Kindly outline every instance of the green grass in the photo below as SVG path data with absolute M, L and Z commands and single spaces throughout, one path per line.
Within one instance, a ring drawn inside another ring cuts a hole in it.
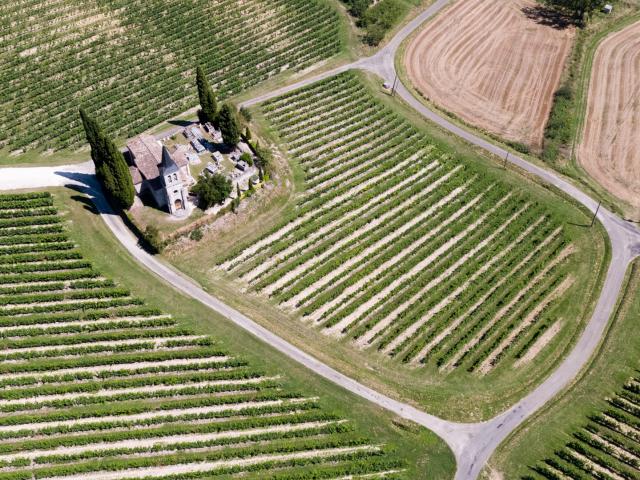
M 213 335 L 217 347 L 232 352 L 257 367 L 267 375 L 276 374 L 284 375 L 282 381 L 284 390 L 319 396 L 322 408 L 351 420 L 359 433 L 377 442 L 386 444 L 392 452 L 405 460 L 408 467 L 406 478 L 444 479 L 453 477 L 454 460 L 444 444 L 433 434 L 412 424 L 402 421 L 371 405 L 345 392 L 326 381 L 309 374 L 306 369 L 290 361 L 264 344 L 198 303 L 183 296 L 139 266 L 122 248 L 98 216 L 94 214 L 85 197 L 67 190 L 57 189 L 55 193 L 55 204 L 70 223 L 71 238 L 78 244 L 85 257 L 90 259 L 95 268 L 135 294 L 145 299 L 146 303 L 172 315 L 180 325 L 199 333 Z
M 239 288 L 232 278 L 215 271 L 215 264 L 296 214 L 292 203 L 304 198 L 304 176 L 298 161 L 292 160 L 292 173 L 282 172 L 283 183 L 290 183 L 291 196 L 285 201 L 286 196 L 269 212 L 268 206 L 262 206 L 260 213 L 252 212 L 225 220 L 215 234 L 206 236 L 200 243 L 169 254 L 169 260 L 219 297 L 232 304 L 256 320 L 342 371 L 393 396 L 414 402 L 432 412 L 452 419 L 477 420 L 489 417 L 520 398 L 552 370 L 557 361 L 571 348 L 577 333 L 590 314 L 608 261 L 607 245 L 601 227 L 587 229 L 581 226 L 590 223 L 589 214 L 549 188 L 542 188 L 531 179 L 510 169 L 504 170 L 493 159 L 478 155 L 479 151 L 425 121 L 397 100 L 379 91 L 379 79 L 363 75 L 358 75 L 376 101 L 400 117 L 405 118 L 445 156 L 450 156 L 457 163 L 473 166 L 474 170 L 526 199 L 538 202 L 561 225 L 576 248 L 570 269 L 578 280 L 574 295 L 564 298 L 554 309 L 554 316 L 567 320 L 564 332 L 545 348 L 532 365 L 514 371 L 510 362 L 501 362 L 491 375 L 483 376 L 469 373 L 461 368 L 443 376 L 434 365 L 416 369 L 406 368 L 400 360 L 390 359 L 373 351 L 357 351 L 346 341 L 337 342 L 300 322 L 298 314 L 279 308 L 275 299 L 266 300 L 256 295 L 238 295 Z M 265 133 L 277 134 L 273 126 L 263 122 Z M 257 121 L 264 122 L 262 115 L 256 113 Z M 580 311 L 575 311 L 575 305 L 580 305 Z
M 640 342 L 640 332 L 636 326 L 640 315 L 640 262 L 636 261 L 631 266 L 627 276 L 628 280 L 624 292 L 619 301 L 616 313 L 603 342 L 592 362 L 581 377 L 575 381 L 574 385 L 507 439 L 492 458 L 487 473 L 491 470 L 501 472 L 505 478 L 513 479 L 522 478 L 527 475 L 539 478 L 529 467 L 541 464 L 543 460 L 553 457 L 555 452 L 561 449 L 570 441 L 575 441 L 573 434 L 587 425 L 590 416 L 612 408 L 606 400 L 622 390 L 622 386 L 632 378 L 638 377 Z

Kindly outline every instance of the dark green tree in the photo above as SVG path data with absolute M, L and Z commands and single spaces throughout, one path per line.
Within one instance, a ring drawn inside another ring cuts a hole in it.
M 241 129 L 237 118 L 237 114 L 234 108 L 225 103 L 220 110 L 218 117 L 218 125 L 222 134 L 223 140 L 225 144 L 235 147 L 240 141 L 240 135 Z
M 216 204 L 221 204 L 230 195 L 232 188 L 231 180 L 220 174 L 207 174 L 201 176 L 196 184 L 192 189 L 192 192 L 198 196 L 198 202 L 201 209 L 205 210 Z
M 546 3 L 552 6 L 562 9 L 572 16 L 580 23 L 584 23 L 586 19 L 592 15 L 595 10 L 602 8 L 605 3 L 605 0 L 547 0 Z
M 134 202 L 135 192 L 131 176 L 122 152 L 117 148 L 115 144 L 103 131 L 99 123 L 84 110 L 80 108 L 80 114 L 85 131 L 86 138 L 91 148 L 91 156 L 95 166 L 96 176 L 102 186 L 109 201 L 118 209 L 129 209 Z
M 202 114 L 202 119 L 207 122 L 211 122 L 217 125 L 217 102 L 216 97 L 207 79 L 204 70 L 199 64 L 196 71 L 196 83 Z
M 123 154 L 109 137 L 103 136 L 102 140 L 105 144 L 105 148 L 107 152 L 107 160 L 105 163 L 106 170 L 108 170 L 113 182 L 113 186 L 107 190 L 113 204 L 117 207 L 124 210 L 129 209 L 133 204 L 135 196 L 135 191 L 131 175 Z
M 100 132 L 100 127 L 95 119 L 88 115 L 86 111 L 82 107 L 79 110 L 80 115 L 83 125 L 85 133 L 86 138 L 91 148 L 91 152 L 92 158 L 95 164 L 97 159 L 101 157 L 98 153 L 98 139 Z

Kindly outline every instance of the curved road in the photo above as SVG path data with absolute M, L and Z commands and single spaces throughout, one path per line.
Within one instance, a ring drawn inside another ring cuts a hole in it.
M 0 169 L 0 190 L 54 186 L 73 184 L 83 186 L 90 193 L 106 224 L 123 245 L 141 264 L 185 294 L 199 301 L 311 370 L 350 391 L 402 417 L 413 421 L 435 432 L 450 446 L 456 458 L 457 464 L 456 480 L 474 480 L 498 445 L 525 420 L 571 383 L 595 352 L 603 335 L 623 284 L 625 272 L 631 260 L 640 254 L 640 230 L 604 208 L 599 209 L 597 217 L 603 224 L 610 238 L 612 249 L 612 256 L 601 294 L 591 318 L 573 350 L 554 372 L 536 389 L 508 410 L 486 422 L 469 424 L 446 421 L 384 395 L 340 373 L 289 343 L 204 291 L 195 283 L 140 248 L 137 241 L 119 217 L 112 213 L 95 183 L 91 162 L 60 167 L 16 168 Z M 438 0 L 399 31 L 388 44 L 375 55 L 282 88 L 244 103 L 246 107 L 350 69 L 364 69 L 392 82 L 396 75 L 394 62 L 399 46 L 411 33 L 445 6 L 449 0 Z M 427 108 L 399 82 L 396 92 L 412 107 L 425 117 L 467 141 L 501 157 L 506 157 L 507 151 L 455 125 Z M 592 212 L 596 212 L 597 202 L 557 174 L 530 163 L 511 153 L 508 158 L 510 162 L 554 186 L 579 202 Z

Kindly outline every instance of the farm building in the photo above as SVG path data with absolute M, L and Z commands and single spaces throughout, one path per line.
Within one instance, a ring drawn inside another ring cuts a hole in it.
M 151 135 L 140 135 L 129 142 L 127 146 L 130 164 L 130 170 L 136 191 L 139 196 L 150 195 L 159 208 L 165 208 L 174 215 L 185 209 L 188 195 L 188 189 L 194 182 L 189 169 L 189 162 L 185 149 L 176 148 L 172 153 Z

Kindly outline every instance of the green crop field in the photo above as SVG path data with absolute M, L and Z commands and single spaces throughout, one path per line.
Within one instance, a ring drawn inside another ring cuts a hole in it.
M 543 478 L 554 480 L 594 478 L 636 480 L 640 475 L 640 377 L 635 377 L 624 385 L 619 392 L 607 400 L 609 407 L 601 412 L 592 414 L 583 428 L 572 433 L 573 439 L 562 449 L 557 450 L 553 456 L 531 467 L 537 474 L 527 478 Z
M 364 437 L 350 421 L 321 408 L 318 397 L 297 394 L 284 386 L 284 376 L 265 374 L 224 349 L 211 336 L 195 334 L 98 273 L 66 235 L 64 217 L 57 214 L 49 193 L 0 195 L 0 383 L 2 387 L 0 394 L 0 480 L 54 479 L 95 480 L 138 478 L 258 478 L 281 479 L 328 478 L 406 478 L 405 461 L 383 444 Z
M 0 149 L 19 151 L 31 149 L 55 149 L 80 146 L 83 138 L 77 112 L 81 104 L 102 120 L 110 134 L 120 137 L 130 137 L 195 106 L 195 67 L 200 62 L 223 97 L 235 94 L 286 70 L 298 71 L 334 55 L 342 49 L 340 17 L 334 9 L 320 0 L 201 0 L 114 0 L 100 1 L 52 0 L 18 0 L 0 4 Z
M 640 263 L 636 260 L 629 269 L 628 282 L 622 292 L 609 329 L 593 361 L 573 385 L 529 423 L 514 433 L 499 449 L 490 461 L 491 469 L 503 477 L 525 480 L 558 479 L 591 480 L 640 479 L 640 368 L 638 350 L 640 346 L 640 332 L 637 327 L 640 310 Z M 493 474 L 482 478 L 494 478 Z
M 576 328 L 575 318 L 567 319 L 559 306 L 568 298 L 579 298 L 588 289 L 573 272 L 582 255 L 559 217 L 545 205 L 479 169 L 443 152 L 426 136 L 372 96 L 354 75 L 349 72 L 266 103 L 261 109 L 295 162 L 304 169 L 306 189 L 293 217 L 255 241 L 233 252 L 220 266 L 252 290 L 278 303 L 284 310 L 297 312 L 305 322 L 362 350 L 374 350 L 411 368 L 430 366 L 444 373 L 460 369 L 485 376 L 504 363 L 511 369 L 529 364 L 557 337 Z

